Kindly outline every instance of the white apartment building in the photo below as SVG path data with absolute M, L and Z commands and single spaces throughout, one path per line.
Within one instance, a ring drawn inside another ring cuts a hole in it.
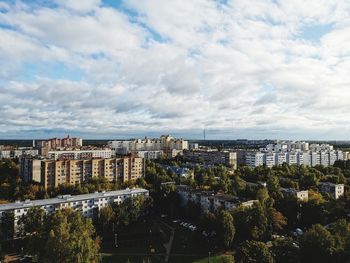
M 339 150 L 334 150 L 333 146 L 328 144 L 310 144 L 306 142 L 284 141 L 279 141 L 275 144 L 269 144 L 255 152 L 246 152 L 245 159 L 245 164 L 251 167 L 256 167 L 262 165 L 269 167 L 286 163 L 290 165 L 300 165 L 311 166 L 322 165 L 326 166 L 333 165 L 336 160 L 344 160 L 350 156 Z
M 70 208 L 76 211 L 80 211 L 84 217 L 93 217 L 98 210 L 113 203 L 122 203 L 125 199 L 142 195 L 147 197 L 149 195 L 149 191 L 145 189 L 127 189 L 118 191 L 98 192 L 73 196 L 69 195 L 62 195 L 55 198 L 36 200 L 28 200 L 21 202 L 20 201 L 6 204 L 0 204 L 0 221 L 5 212 L 14 212 L 14 217 L 15 231 L 18 236 L 18 231 L 16 231 L 17 223 L 20 217 L 26 214 L 28 210 L 34 207 L 38 207 L 42 209 L 47 213 L 52 213 L 58 210 L 66 208 Z
M 286 162 L 291 165 L 295 165 L 298 164 L 298 154 L 295 152 L 288 152 L 290 153 L 286 154 L 287 157 Z
M 102 158 L 107 159 L 112 157 L 113 155 L 112 149 L 108 148 L 104 148 L 106 149 L 97 149 L 79 150 L 81 149 L 73 150 L 62 150 L 48 151 L 47 156 L 48 159 L 56 160 L 61 159 L 78 160 L 85 159 Z
M 273 167 L 275 165 L 276 161 L 276 156 L 277 154 L 273 152 L 269 152 L 264 155 L 265 159 L 265 163 L 267 167 Z
M 187 150 L 189 148 L 188 141 L 181 139 L 177 139 L 168 135 L 163 135 L 158 139 L 148 139 L 150 138 L 132 140 L 124 141 L 109 141 L 108 144 L 111 149 L 117 154 L 134 154 L 141 151 L 162 151 L 165 157 L 174 157 L 179 154 L 182 154 L 183 150 Z
M 162 158 L 163 154 L 163 151 L 136 151 L 135 155 L 138 157 L 145 158 L 143 159 L 150 160 L 158 159 Z
M 7 158 L 11 159 L 23 157 L 21 156 L 37 156 L 38 154 L 38 150 L 29 148 L 19 148 L 17 149 L 6 149 L 0 150 L 0 159 Z
M 266 155 L 265 153 L 257 152 L 247 152 L 246 155 L 246 165 L 250 166 L 251 167 L 257 167 L 265 164 L 264 159 L 266 159 L 265 156 Z
M 283 152 L 279 153 L 275 156 L 277 156 L 277 160 L 276 161 L 277 165 L 282 165 L 282 164 L 287 162 L 287 153 Z

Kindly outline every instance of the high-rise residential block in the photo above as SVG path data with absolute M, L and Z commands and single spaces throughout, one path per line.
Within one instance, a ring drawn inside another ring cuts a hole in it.
M 126 157 L 124 158 L 112 158 L 100 159 L 78 160 L 52 160 L 44 159 L 40 160 L 31 158 L 23 158 L 21 161 L 21 176 L 26 181 L 36 181 L 41 183 L 46 189 L 56 187 L 61 184 L 75 185 L 85 182 L 91 178 L 104 178 L 108 181 L 115 182 L 124 182 L 144 177 L 145 171 L 145 163 L 143 158 L 135 157 Z

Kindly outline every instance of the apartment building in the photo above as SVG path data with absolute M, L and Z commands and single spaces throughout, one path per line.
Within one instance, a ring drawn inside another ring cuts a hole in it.
M 8 158 L 9 159 L 19 158 L 23 156 L 37 156 L 38 154 L 38 150 L 30 147 L 21 147 L 17 148 L 9 146 L 4 146 L 0 147 L 0 159 Z
M 21 159 L 21 169 L 20 174 L 25 181 L 33 181 L 40 182 L 46 189 L 49 188 L 56 187 L 61 184 L 66 184 L 73 185 L 82 183 L 91 178 L 104 178 L 110 181 L 116 182 L 117 181 L 124 182 L 144 177 L 145 171 L 145 163 L 143 158 L 138 158 L 126 157 L 124 158 L 112 158 L 100 159 L 78 160 L 61 160 L 35 159 L 25 158 Z
M 27 157 L 21 157 L 20 160 L 20 174 L 24 182 L 28 182 L 32 181 L 40 183 L 41 181 L 41 165 L 42 159 L 35 159 L 29 156 L 25 156 Z
M 136 157 L 140 157 L 145 159 L 148 160 L 153 160 L 162 158 L 164 154 L 163 155 L 163 151 L 159 150 L 157 151 L 136 151 L 135 154 Z
M 58 149 L 73 148 L 77 148 L 82 147 L 84 141 L 80 138 L 67 136 L 68 137 L 62 138 L 51 138 L 46 140 L 42 140 L 36 141 L 36 146 L 39 150 L 39 152 L 42 156 L 46 156 L 49 151 Z
M 265 164 L 266 164 L 266 155 L 265 153 L 257 152 L 247 152 L 246 155 L 245 159 L 246 161 L 246 165 L 252 167 L 256 167 L 261 166 Z M 274 162 L 275 162 L 275 158 L 276 157 L 271 157 L 271 154 L 269 157 L 269 165 L 271 165 L 270 162 L 271 160 Z M 272 158 L 274 159 L 270 159 Z
M 207 210 L 213 212 L 217 211 L 221 209 L 228 211 L 237 207 L 242 206 L 249 207 L 253 205 L 258 200 L 242 200 L 237 197 L 230 195 L 219 193 L 215 194 L 215 191 L 200 191 L 192 190 L 189 186 L 185 185 L 176 185 L 176 190 L 180 197 L 181 201 L 183 205 L 187 204 L 188 202 L 192 202 L 198 204 L 202 210 Z
M 59 160 L 59 159 L 72 160 L 90 159 L 97 158 L 112 158 L 113 154 L 112 149 L 108 148 L 103 148 L 105 149 L 84 149 L 66 150 L 62 150 L 48 151 L 47 155 L 46 156 L 48 159 Z
M 183 154 L 184 158 L 190 161 L 199 162 L 197 161 L 202 160 L 207 164 L 220 164 L 233 167 L 235 170 L 237 167 L 237 156 L 236 152 L 224 151 L 220 151 L 209 149 L 200 149 L 196 150 L 185 150 Z
M 179 154 L 182 154 L 183 150 L 188 149 L 188 141 L 181 139 L 177 139 L 169 135 L 163 135 L 158 139 L 148 139 L 150 138 L 132 140 L 124 141 L 109 141 L 108 144 L 111 149 L 115 151 L 116 154 L 123 154 L 121 155 L 130 154 L 134 154 L 138 152 L 145 151 L 151 151 L 149 152 L 158 151 L 162 151 L 164 157 L 169 158 L 174 157 Z M 150 153 L 149 157 L 154 157 Z
M 325 193 L 330 194 L 333 198 L 337 199 L 342 196 L 344 195 L 344 184 L 336 184 L 328 182 L 321 182 L 319 185 L 319 190 L 321 193 Z
M 333 165 L 336 160 L 343 160 L 344 156 L 343 152 L 339 150 L 333 150 L 333 147 L 323 145 L 319 147 L 313 146 L 312 150 L 307 151 L 303 151 L 299 149 L 294 149 L 288 152 L 288 147 L 292 146 L 283 145 L 276 148 L 268 145 L 266 148 L 262 148 L 258 151 L 248 152 L 245 153 L 245 164 L 253 168 L 258 166 L 265 165 L 268 167 L 272 167 L 276 165 L 281 165 L 284 163 L 291 165 L 299 165 L 312 166 L 321 165 L 326 166 Z M 309 147 L 300 146 L 300 148 L 305 149 Z M 275 151 L 277 148 L 279 151 Z
M 293 188 L 282 188 L 280 189 L 284 196 L 293 196 L 297 199 L 301 201 L 308 201 L 308 190 L 297 190 Z
M 70 208 L 76 211 L 80 211 L 84 217 L 90 218 L 96 216 L 99 210 L 100 209 L 113 203 L 120 203 L 127 199 L 141 195 L 146 197 L 149 196 L 149 191 L 145 189 L 137 189 L 127 189 L 118 191 L 98 192 L 73 196 L 69 195 L 63 195 L 48 199 L 36 200 L 27 200 L 22 202 L 18 201 L 13 203 L 4 204 L 0 204 L 0 219 L 8 212 L 13 212 L 14 216 L 15 233 L 18 237 L 17 221 L 18 223 L 19 218 L 27 213 L 29 209 L 36 207 L 43 209 L 48 214 L 49 214 L 61 209 Z

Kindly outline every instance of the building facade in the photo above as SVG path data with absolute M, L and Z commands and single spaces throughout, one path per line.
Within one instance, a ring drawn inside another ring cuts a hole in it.
M 301 146 L 297 146 L 303 149 L 309 149 L 311 146 L 311 150 L 306 151 L 298 149 L 287 150 L 292 146 L 285 146 L 281 145 L 277 147 L 269 145 L 263 148 L 258 151 L 249 151 L 245 153 L 245 164 L 253 168 L 263 165 L 271 167 L 285 163 L 292 165 L 300 165 L 311 166 L 313 167 L 317 165 L 329 166 L 334 164 L 338 160 L 343 160 L 344 156 L 343 152 L 339 150 L 333 150 L 333 147 L 328 147 L 324 145 L 317 147 L 316 145 L 306 146 L 302 144 Z
M 48 151 L 47 155 L 46 156 L 48 159 L 59 160 L 59 159 L 72 160 L 90 159 L 97 158 L 111 158 L 113 154 L 112 155 L 112 151 L 109 147 L 104 149 L 88 149 L 84 150 L 80 149 L 74 150 L 62 150 Z
M 185 205 L 189 202 L 192 202 L 200 206 L 203 211 L 207 210 L 213 212 L 220 211 L 218 210 L 222 209 L 227 211 L 235 208 L 240 206 L 249 207 L 253 205 L 258 200 L 244 200 L 246 201 L 241 200 L 237 197 L 230 195 L 223 194 L 219 193 L 215 194 L 215 192 L 211 191 L 201 191 L 191 190 L 190 186 L 184 185 L 176 185 L 176 190 L 180 197 L 182 204 Z
M 36 200 L 28 200 L 21 202 L 20 201 L 6 204 L 0 204 L 0 221 L 6 212 L 13 212 L 14 216 L 15 232 L 18 236 L 19 232 L 16 229 L 19 218 L 27 213 L 29 209 L 36 207 L 43 209 L 48 214 L 49 214 L 61 209 L 70 208 L 76 211 L 80 211 L 84 217 L 92 217 L 98 214 L 99 209 L 115 203 L 120 203 L 127 199 L 141 195 L 146 197 L 150 196 L 148 190 L 140 188 L 142 189 L 127 189 L 118 191 L 98 192 L 73 196 L 69 195 L 62 195 L 55 198 Z
M 148 139 L 150 138 L 132 140 L 124 141 L 109 141 L 108 144 L 111 149 L 115 151 L 115 153 L 123 155 L 128 154 L 134 154 L 138 152 L 147 151 L 151 152 L 158 151 L 162 151 L 164 157 L 169 158 L 174 157 L 179 154 L 182 154 L 182 150 L 188 149 L 188 141 L 181 139 L 177 139 L 168 135 L 163 135 L 158 139 Z M 150 157 L 154 157 L 151 154 Z
M 304 201 L 308 201 L 308 190 L 297 190 L 293 188 L 282 188 L 280 189 L 284 196 L 294 196 L 297 200 Z
M 77 148 L 82 147 L 84 141 L 80 138 L 67 136 L 68 137 L 62 138 L 51 138 L 46 140 L 42 140 L 36 141 L 36 146 L 39 150 L 39 152 L 42 156 L 46 156 L 49 151 L 58 149 L 73 148 Z
M 4 147 L 0 147 L 0 159 L 9 158 L 7 159 L 12 159 L 19 158 L 23 156 L 37 156 L 39 152 L 38 151 L 37 149 L 34 149 L 30 147 L 19 147 L 21 148 L 10 147 L 2 146 Z
M 342 196 L 344 195 L 344 184 L 336 184 L 328 182 L 321 182 L 319 185 L 319 190 L 321 193 L 325 193 L 330 194 L 333 198 L 338 199 Z
M 134 157 L 126 157 L 124 158 L 90 159 L 88 160 L 53 160 L 41 159 L 43 160 L 23 158 L 21 161 L 21 176 L 26 181 L 36 181 L 41 183 L 46 189 L 56 187 L 61 184 L 73 185 L 82 183 L 92 178 L 104 178 L 108 181 L 115 182 L 124 182 L 144 177 L 145 173 L 145 163 L 143 158 Z M 40 177 L 39 174 L 39 166 L 40 168 Z
M 186 160 L 197 162 L 201 160 L 205 162 L 203 163 L 210 164 L 220 164 L 233 167 L 235 170 L 237 167 L 237 156 L 236 152 L 225 151 L 209 150 L 202 149 L 198 150 L 185 150 L 183 155 Z

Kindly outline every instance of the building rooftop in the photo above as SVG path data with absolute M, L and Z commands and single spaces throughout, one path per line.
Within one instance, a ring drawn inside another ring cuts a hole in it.
M 126 189 L 117 191 L 99 192 L 92 193 L 88 194 L 74 195 L 60 195 L 54 198 L 47 199 L 33 200 L 17 201 L 12 203 L 4 204 L 0 204 L 0 211 L 12 210 L 17 209 L 34 207 L 39 206 L 51 205 L 56 204 L 70 202 L 74 202 L 79 201 L 96 198 L 100 198 L 117 196 L 135 194 L 144 193 L 148 193 L 148 190 L 141 188 L 136 189 Z

